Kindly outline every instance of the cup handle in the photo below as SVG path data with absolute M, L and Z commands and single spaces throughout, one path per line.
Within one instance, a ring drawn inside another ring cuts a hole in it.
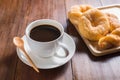
M 64 49 L 65 54 L 60 53 L 62 54 L 59 53 L 58 55 L 57 50 L 55 56 L 54 55 L 54 59 L 55 57 L 54 62 L 58 64 L 62 64 L 67 61 L 65 60 L 68 60 L 69 56 L 70 55 L 66 45 L 61 42 L 58 42 L 58 44 L 59 46 L 57 47 L 62 47 L 60 48 Z

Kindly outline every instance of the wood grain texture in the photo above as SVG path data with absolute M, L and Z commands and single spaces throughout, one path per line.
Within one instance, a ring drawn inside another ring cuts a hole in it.
M 20 13 L 22 14 L 21 17 L 23 18 L 19 19 L 22 21 L 18 24 L 20 24 L 18 34 L 19 36 L 23 36 L 24 34 L 25 29 L 28 24 L 35 20 L 40 19 L 45 19 L 49 18 L 50 19 L 54 19 L 58 21 L 63 24 L 64 28 L 66 27 L 66 21 L 65 23 L 66 18 L 64 5 L 64 1 L 49 0 L 45 1 L 47 0 L 42 1 L 44 0 L 38 0 L 40 1 L 36 0 L 37 1 L 33 0 L 29 1 L 29 0 L 27 1 L 22 1 L 18 4 L 20 4 L 20 8 L 19 6 L 21 12 L 17 13 L 20 14 Z M 27 66 L 24 64 L 19 60 L 18 59 L 17 68 L 16 66 L 15 80 L 22 80 L 33 79 L 31 80 L 35 79 L 50 80 L 50 79 L 55 80 L 72 80 L 71 64 L 69 62 L 68 65 L 64 65 L 63 67 L 55 69 L 49 70 L 40 70 L 40 74 L 37 74 L 34 70 L 33 71 L 31 67 Z
M 17 16 L 19 15 L 16 15 L 19 7 L 19 5 L 15 4 L 18 2 L 15 0 L 12 2 L 7 0 L 3 0 L 1 1 L 0 2 L 0 13 L 1 11 L 0 20 L 0 45 L 1 43 L 0 48 L 0 80 L 14 80 L 14 76 L 15 74 L 17 61 L 18 59 L 16 53 L 15 48 L 12 42 L 12 38 L 17 35 L 18 28 L 19 24 L 19 22 L 21 22 Z M 10 5 L 11 4 L 13 5 Z
M 87 47 L 84 43 L 82 39 L 79 35 L 74 27 L 70 22 L 67 17 L 67 13 L 69 10 L 71 6 L 76 5 L 87 4 L 91 5 L 95 7 L 101 6 L 103 5 L 116 4 L 120 3 L 120 1 L 118 0 L 0 0 L 0 80 L 120 80 L 120 67 L 119 69 L 120 63 L 120 52 L 100 57 L 96 57 L 92 55 Z M 76 51 L 74 57 L 66 64 L 60 67 L 53 69 L 46 69 L 48 70 L 41 69 L 39 74 L 35 72 L 32 68 L 23 63 L 17 56 L 15 47 L 12 42 L 12 40 L 14 36 L 18 36 L 22 37 L 25 33 L 25 30 L 28 24 L 35 20 L 40 19 L 54 19 L 58 21 L 64 26 L 65 30 L 74 40 L 76 44 Z
M 67 26 L 68 24 L 67 28 L 68 26 L 68 32 L 73 38 L 76 43 L 76 47 L 77 47 L 75 55 L 72 59 L 72 63 L 73 75 L 73 80 L 119 80 L 120 78 L 120 74 L 119 76 L 120 69 L 117 67 L 120 66 L 119 61 L 120 57 L 120 53 L 115 53 L 111 55 L 108 55 L 100 57 L 96 57 L 92 55 L 87 47 L 84 43 L 82 39 L 79 35 L 77 31 L 72 24 L 68 21 Z M 107 2 L 106 0 L 99 1 L 101 0 L 86 0 L 88 1 L 82 0 L 66 0 L 66 7 L 67 12 L 68 12 L 71 6 L 77 4 L 81 4 L 79 5 L 85 4 L 86 4 L 86 3 L 95 7 L 102 6 L 104 2 L 104 5 L 108 3 Z M 116 2 L 117 4 L 117 1 Z
M 64 28 L 66 27 L 66 18 L 64 4 L 64 0 L 60 1 L 52 0 L 38 0 L 17 0 L 9 0 L 11 1 L 5 0 L 0 0 L 0 13 L 1 11 L 0 20 L 0 34 L 1 32 L 0 39 L 1 44 L 0 48 L 0 52 L 3 52 L 1 53 L 0 54 L 0 80 L 25 80 L 30 79 L 35 80 L 33 79 L 51 80 L 49 79 L 56 80 L 72 80 L 72 74 L 71 63 L 67 63 L 67 64 L 59 68 L 54 69 L 50 70 L 40 70 L 40 74 L 38 74 L 30 67 L 21 62 L 18 58 L 16 54 L 15 47 L 12 43 L 12 40 L 14 36 L 18 36 L 22 37 L 24 34 L 26 26 L 33 21 L 39 19 L 46 19 L 44 18 L 54 19 L 58 21 L 62 24 L 63 24 Z

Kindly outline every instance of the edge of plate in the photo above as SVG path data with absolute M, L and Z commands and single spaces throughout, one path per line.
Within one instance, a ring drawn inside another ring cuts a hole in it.
M 114 48 L 109 49 L 100 51 L 100 50 L 95 49 L 90 42 L 81 35 L 76 26 L 75 27 L 76 29 L 80 35 L 87 46 L 92 54 L 95 56 L 102 56 L 108 54 L 109 54 L 120 51 L 120 47 Z M 104 9 L 116 7 L 119 7 L 120 9 L 120 4 L 113 4 L 115 5 L 110 5 L 98 7 L 97 8 L 101 10 Z

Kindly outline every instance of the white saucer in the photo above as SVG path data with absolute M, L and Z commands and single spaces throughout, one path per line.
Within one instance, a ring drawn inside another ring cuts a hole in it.
M 61 63 L 61 59 L 55 57 L 55 56 L 48 58 L 36 58 L 35 55 L 30 54 L 29 47 L 28 45 L 27 47 L 27 43 L 25 39 L 26 39 L 26 36 L 23 36 L 22 39 L 23 39 L 25 44 L 25 48 L 27 52 L 31 58 L 38 68 L 43 69 L 48 69 L 58 67 L 66 63 L 71 59 L 75 52 L 75 44 L 72 38 L 66 33 L 65 32 L 63 39 L 63 44 L 65 44 L 69 52 L 69 54 L 66 58 L 62 58 L 62 62 Z M 17 48 L 17 54 L 21 61 L 30 66 L 30 65 L 25 56 L 20 49 Z M 58 51 L 58 53 L 62 53 L 65 54 L 65 53 L 64 49 L 60 48 Z

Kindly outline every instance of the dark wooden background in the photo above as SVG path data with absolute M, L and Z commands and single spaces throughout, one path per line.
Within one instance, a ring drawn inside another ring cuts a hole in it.
M 67 13 L 71 6 L 78 4 L 87 4 L 91 5 L 95 7 L 104 6 L 102 5 L 119 4 L 120 0 L 0 0 L 0 80 L 120 80 L 120 52 L 100 57 L 96 57 L 92 55 L 77 32 L 73 25 L 69 22 L 67 17 Z M 22 37 L 24 34 L 25 29 L 28 24 L 37 19 L 43 19 L 45 18 L 54 19 L 60 22 L 64 27 L 66 32 L 70 35 L 71 35 L 74 40 L 76 44 L 76 50 L 75 54 L 71 60 L 66 64 L 60 67 L 53 69 L 44 70 L 40 69 L 40 73 L 36 73 L 32 68 L 24 64 L 18 57 L 16 53 L 15 47 L 12 42 L 12 40 L 14 36 L 18 36 Z

